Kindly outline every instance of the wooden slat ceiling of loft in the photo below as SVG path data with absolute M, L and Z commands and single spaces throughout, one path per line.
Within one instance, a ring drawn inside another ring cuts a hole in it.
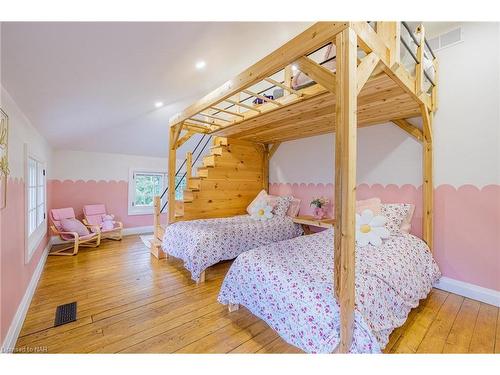
M 317 87 L 309 90 L 314 94 L 300 101 L 216 131 L 217 135 L 239 138 L 257 142 L 270 143 L 295 139 L 334 132 L 335 122 L 334 110 L 335 102 L 335 95 Z M 370 79 L 365 85 L 358 98 L 358 126 L 368 126 L 388 122 L 392 119 L 414 117 L 420 114 L 418 104 L 406 93 L 388 76 L 384 73 Z

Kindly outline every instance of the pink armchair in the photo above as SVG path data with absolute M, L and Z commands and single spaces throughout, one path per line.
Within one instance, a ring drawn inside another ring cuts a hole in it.
M 63 208 L 61 209 L 54 209 L 50 210 L 50 217 L 52 222 L 51 229 L 53 233 L 57 235 L 66 243 L 70 243 L 70 245 L 50 252 L 49 255 L 69 255 L 71 256 L 77 254 L 80 246 L 85 247 L 96 247 L 100 245 L 101 235 L 100 231 L 98 227 L 90 228 L 92 231 L 87 235 L 82 236 L 75 232 L 65 232 L 62 226 L 61 221 L 65 219 L 75 219 L 75 214 L 73 208 Z
M 104 204 L 95 204 L 93 205 L 85 205 L 83 209 L 84 215 L 84 223 L 87 225 L 91 225 L 99 227 L 103 239 L 122 240 L 122 233 L 123 225 L 120 221 L 115 221 L 113 215 L 109 215 L 106 211 L 106 208 Z

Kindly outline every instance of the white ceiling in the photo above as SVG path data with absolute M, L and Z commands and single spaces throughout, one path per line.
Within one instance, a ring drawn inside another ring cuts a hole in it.
M 54 148 L 158 156 L 166 156 L 168 140 L 168 118 L 173 114 L 235 75 L 308 27 L 311 23 L 142 23 L 1 23 L 1 77 L 3 85 L 33 124 L 47 139 Z M 204 59 L 208 65 L 202 72 L 195 69 L 195 62 Z M 159 109 L 153 108 L 156 101 L 163 101 L 166 105 Z

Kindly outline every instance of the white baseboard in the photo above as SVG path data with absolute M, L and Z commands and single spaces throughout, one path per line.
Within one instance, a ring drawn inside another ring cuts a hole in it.
M 11 323 L 8 331 L 1 348 L 1 353 L 10 353 L 14 350 L 17 340 L 25 319 L 26 315 L 40 278 L 50 249 L 53 244 L 50 238 L 47 244 L 43 251 L 39 262 L 32 276 L 26 291 L 19 305 L 15 315 Z
M 135 227 L 123 228 L 122 232 L 124 236 L 131 235 L 146 234 L 155 232 L 153 226 L 142 226 L 140 227 Z M 56 236 L 52 236 L 51 238 L 51 242 L 53 245 L 57 245 L 62 244 L 67 242 L 62 240 L 61 241 L 60 237 Z
M 434 286 L 439 289 L 450 292 L 469 298 L 489 304 L 500 307 L 500 291 L 495 290 L 482 287 L 476 285 L 442 276 Z
M 123 231 L 123 235 L 132 235 L 143 234 L 152 233 L 154 232 L 154 228 L 152 225 L 150 226 L 134 227 L 128 228 L 124 228 Z

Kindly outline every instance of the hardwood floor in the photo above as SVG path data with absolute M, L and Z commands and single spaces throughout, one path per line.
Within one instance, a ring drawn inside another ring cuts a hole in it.
M 75 257 L 49 257 L 29 310 L 17 343 L 18 350 L 38 351 L 52 353 L 85 353 L 90 352 L 113 353 L 121 352 L 188 353 L 300 353 L 298 349 L 284 342 L 274 331 L 244 308 L 229 314 L 226 307 L 219 304 L 216 299 L 221 284 L 231 262 L 224 262 L 208 269 L 206 284 L 197 285 L 191 281 L 181 262 L 152 258 L 138 236 L 129 236 L 120 242 L 106 241 L 97 249 L 84 249 Z M 405 324 L 393 332 L 385 351 L 392 353 L 500 353 L 500 335 L 499 308 L 435 289 L 410 315 Z M 53 327 L 56 306 L 74 301 L 78 303 L 78 321 L 57 327 Z

